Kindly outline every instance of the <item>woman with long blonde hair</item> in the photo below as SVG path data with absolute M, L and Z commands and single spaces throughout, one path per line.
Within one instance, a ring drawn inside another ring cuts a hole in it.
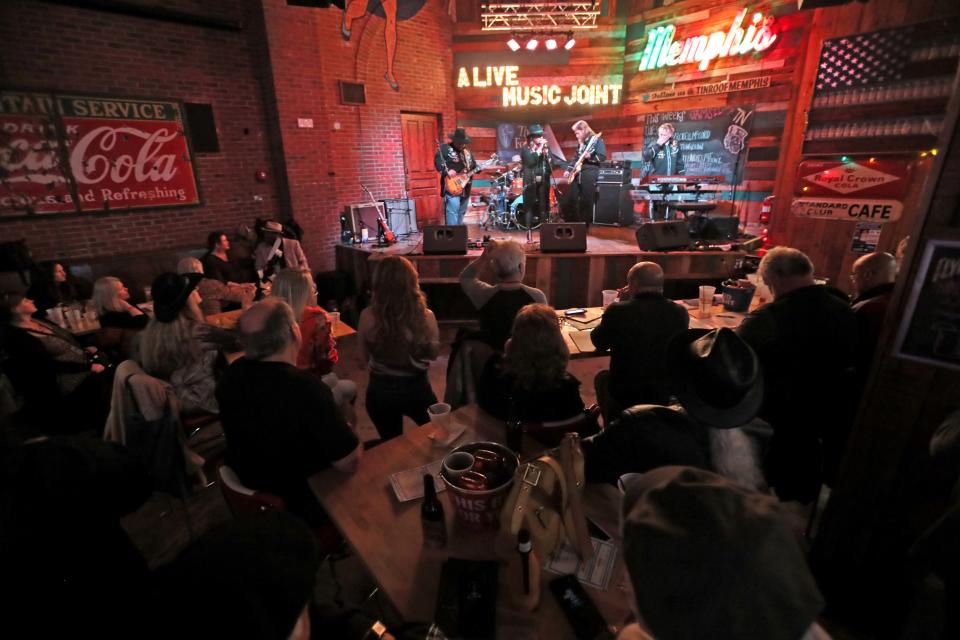
M 512 399 L 517 419 L 527 422 L 546 422 L 564 420 L 583 413 L 584 406 L 579 390 L 580 382 L 567 371 L 569 352 L 559 327 L 556 312 L 552 307 L 542 304 L 530 304 L 521 309 L 514 320 L 511 338 L 506 342 L 504 355 L 495 354 L 487 363 L 481 376 L 478 389 L 478 402 L 482 408 L 493 416 L 506 419 Z
M 426 305 L 426 297 L 420 289 L 416 270 L 410 261 L 400 256 L 388 256 L 378 261 L 373 283 L 372 304 L 361 312 L 358 328 L 361 364 L 370 367 L 370 381 L 366 397 L 367 411 L 384 440 L 401 435 L 403 415 L 410 416 L 419 426 L 429 421 L 427 407 L 438 402 L 427 377 L 429 362 L 439 354 L 439 331 L 435 316 Z
M 357 385 L 352 381 L 339 378 L 333 369 L 339 358 L 330 318 L 324 309 L 317 305 L 316 288 L 310 271 L 305 269 L 286 269 L 279 273 L 273 283 L 271 296 L 287 302 L 291 307 L 301 329 L 302 343 L 297 358 L 297 366 L 315 374 L 332 389 L 335 401 L 349 423 L 355 424 L 356 420 L 353 405 L 357 396 Z
M 112 327 L 137 330 L 142 329 L 147 325 L 149 318 L 136 306 L 129 303 L 129 291 L 122 281 L 115 277 L 107 277 L 99 278 L 95 283 L 92 301 L 99 319 L 100 327 Z

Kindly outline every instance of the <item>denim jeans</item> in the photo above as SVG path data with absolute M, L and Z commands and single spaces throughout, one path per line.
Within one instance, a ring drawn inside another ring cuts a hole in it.
M 462 196 L 453 196 L 445 193 L 444 197 L 445 207 L 445 220 L 447 225 L 458 225 L 463 224 L 464 215 L 469 204 L 469 197 Z
M 371 373 L 365 403 L 368 414 L 384 442 L 402 434 L 403 416 L 411 417 L 419 426 L 429 422 L 428 407 L 437 401 L 426 374 L 407 377 Z

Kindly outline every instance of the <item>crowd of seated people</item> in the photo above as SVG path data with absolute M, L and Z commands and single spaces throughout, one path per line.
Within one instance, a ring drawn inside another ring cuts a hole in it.
M 31 285 L 26 294 L 34 302 L 37 309 L 34 313 L 35 317 L 42 318 L 46 317 L 47 310 L 62 304 L 73 303 L 90 297 L 90 285 L 72 276 L 63 263 L 55 261 L 45 261 L 37 264 L 32 271 L 32 278 Z

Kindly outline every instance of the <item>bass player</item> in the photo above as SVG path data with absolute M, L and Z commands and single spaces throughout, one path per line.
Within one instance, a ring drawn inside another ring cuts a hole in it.
M 567 196 L 564 208 L 564 218 L 568 221 L 592 222 L 593 208 L 596 197 L 596 181 L 599 170 L 599 164 L 606 160 L 606 150 L 604 141 L 594 132 L 586 121 L 580 119 L 572 127 L 578 142 L 578 148 L 574 158 L 574 162 L 579 159 L 589 147 L 590 151 L 584 158 L 581 169 L 577 175 L 573 176 Z M 571 171 L 567 170 L 563 176 L 569 179 Z
M 444 178 L 448 177 L 452 178 L 476 168 L 477 164 L 471 152 L 466 147 L 471 141 L 463 128 L 457 128 L 453 134 L 449 134 L 450 143 L 441 145 L 435 157 L 435 166 L 440 175 L 440 192 L 444 200 L 445 220 L 447 225 L 458 225 L 463 224 L 464 215 L 468 206 L 472 182 L 468 182 L 461 193 L 455 195 L 448 192 Z

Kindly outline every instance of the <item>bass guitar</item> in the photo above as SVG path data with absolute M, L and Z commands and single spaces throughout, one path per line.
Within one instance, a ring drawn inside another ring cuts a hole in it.
M 585 159 L 591 155 L 596 145 L 596 143 L 602 136 L 602 132 L 594 135 L 567 176 L 567 183 L 572 184 L 582 168 Z
M 477 173 L 484 170 L 496 162 L 498 158 L 496 154 L 492 154 L 489 160 L 480 163 L 472 170 L 458 174 L 452 177 L 448 175 L 444 175 L 444 186 L 447 193 L 453 196 L 458 196 L 462 194 L 472 177 Z M 445 170 L 450 171 L 445 158 L 441 153 L 441 158 L 443 162 Z M 441 145 L 438 139 L 436 142 L 439 151 Z

